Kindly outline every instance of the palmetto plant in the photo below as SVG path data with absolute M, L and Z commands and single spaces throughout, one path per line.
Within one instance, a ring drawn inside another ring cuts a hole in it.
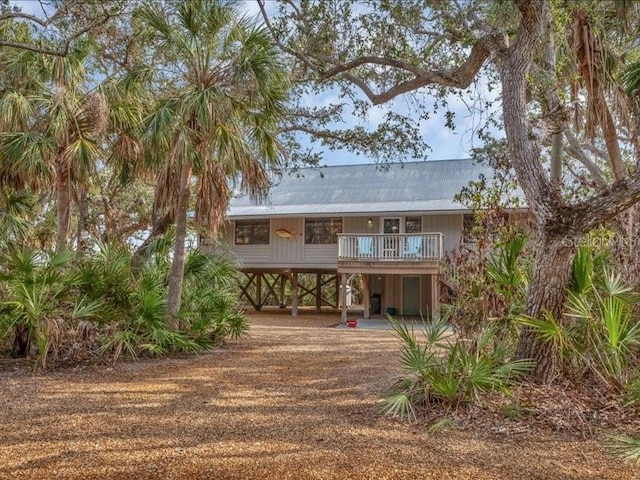
M 111 321 L 103 335 L 99 352 L 115 361 L 122 356 L 136 359 L 140 354 L 159 356 L 167 353 L 184 352 L 193 352 L 202 350 L 203 346 L 191 339 L 187 333 L 167 327 L 165 320 L 166 299 L 165 272 L 151 266 L 138 274 L 135 286 L 130 293 L 129 303 L 130 309 L 127 315 Z
M 0 192 L 0 250 L 6 251 L 12 245 L 20 245 L 26 240 L 31 229 L 35 199 L 33 195 L 25 192 L 17 193 L 8 189 Z
M 166 263 L 149 262 L 141 269 L 134 272 L 131 260 L 131 253 L 123 246 L 96 242 L 97 250 L 83 259 L 78 270 L 78 287 L 82 294 L 91 300 L 100 301 L 102 305 L 100 317 L 94 320 L 101 333 L 98 340 L 100 344 L 98 352 L 114 361 L 123 356 L 135 358 L 143 354 L 150 355 L 160 355 L 171 352 L 200 350 L 200 346 L 188 338 L 188 334 L 167 327 L 164 318 L 166 303 Z
M 626 460 L 640 464 L 640 439 L 626 435 L 614 434 L 609 434 L 604 445 L 611 454 Z
M 572 343 L 593 368 L 597 368 L 610 384 L 617 387 L 629 380 L 629 361 L 640 345 L 640 325 L 633 315 L 633 306 L 638 303 L 638 299 L 631 289 L 622 282 L 620 275 L 604 271 L 600 280 L 582 293 L 578 294 L 570 293 L 567 313 L 575 320 L 571 326 Z
M 390 394 L 383 403 L 383 411 L 392 416 L 414 420 L 416 416 L 416 407 L 441 404 L 448 408 L 454 408 L 477 399 L 480 394 L 500 390 L 507 390 L 510 379 L 531 369 L 533 364 L 527 360 L 506 361 L 507 350 L 496 341 L 495 328 L 485 329 L 474 342 L 461 339 L 452 339 L 447 324 L 440 322 L 422 325 L 421 332 L 424 336 L 424 340 L 420 341 L 412 328 L 394 320 L 390 320 L 397 336 L 402 340 L 402 347 L 400 356 L 406 375 L 397 381 Z
M 529 265 L 523 261 L 523 254 L 526 244 L 526 238 L 524 234 L 519 233 L 509 237 L 505 241 L 498 245 L 496 250 L 491 256 L 486 266 L 486 275 L 491 281 L 491 287 L 501 298 L 504 303 L 504 315 L 500 318 L 496 318 L 493 323 L 498 329 L 497 334 L 504 338 L 506 332 L 515 337 L 516 331 L 514 324 L 514 320 L 522 311 L 529 281 Z
M 4 269 L 0 278 L 5 300 L 1 302 L 0 321 L 0 338 L 16 332 L 24 335 L 23 344 L 13 346 L 20 347 L 23 351 L 14 353 L 27 354 L 30 342 L 34 342 L 37 348 L 37 364 L 46 369 L 50 353 L 55 355 L 69 323 L 84 319 L 90 319 L 97 315 L 100 308 L 100 302 L 94 302 L 74 294 L 74 289 L 79 283 L 74 271 L 70 267 L 71 255 L 65 252 L 48 254 L 34 250 L 12 250 L 4 256 Z
M 630 287 L 625 285 L 620 276 L 607 270 L 598 260 L 593 258 L 593 251 L 587 247 L 580 247 L 577 252 L 574 260 L 571 286 L 568 297 L 566 321 L 555 319 L 546 314 L 544 319 L 520 318 L 518 322 L 535 330 L 545 341 L 554 343 L 563 354 L 566 368 L 575 368 L 591 372 L 601 382 L 619 391 L 634 378 L 633 363 L 640 348 L 640 324 L 634 315 L 634 308 L 640 300 Z
M 175 317 L 179 311 L 184 270 L 187 211 L 193 190 L 195 194 L 195 221 L 215 233 L 225 214 L 231 193 L 229 180 L 240 180 L 239 188 L 255 196 L 263 194 L 269 185 L 268 168 L 278 161 L 278 143 L 275 136 L 277 123 L 283 115 L 288 86 L 286 73 L 267 32 L 239 14 L 230 3 L 216 0 L 197 0 L 165 4 L 149 1 L 137 14 L 163 51 L 163 70 L 170 72 L 165 80 L 171 83 L 170 93 L 159 100 L 154 111 L 146 120 L 146 145 L 152 159 L 161 166 L 155 204 L 156 212 L 171 212 L 176 226 L 174 253 L 169 281 L 168 316 Z
M 189 254 L 185 268 L 185 285 L 182 308 L 182 319 L 188 322 L 191 335 L 203 342 L 216 342 L 228 337 L 237 338 L 246 333 L 248 326 L 244 315 L 239 304 L 237 293 L 237 270 L 235 265 L 228 259 L 195 250 Z
M 101 315 L 93 321 L 100 330 L 98 353 L 114 361 L 122 357 L 135 358 L 144 355 L 161 355 L 169 353 L 199 351 L 210 347 L 217 341 L 230 336 L 237 337 L 246 331 L 246 321 L 239 308 L 234 289 L 237 272 L 232 262 L 196 251 L 192 252 L 187 258 L 183 307 L 179 313 L 181 328 L 177 329 L 167 326 L 165 319 L 167 296 L 166 284 L 170 265 L 167 259 L 170 250 L 163 240 L 159 240 L 147 250 L 146 262 L 136 268 L 132 267 L 131 254 L 124 246 L 96 242 L 98 250 L 86 256 L 80 264 L 78 275 L 78 289 L 89 300 L 98 300 L 102 302 Z

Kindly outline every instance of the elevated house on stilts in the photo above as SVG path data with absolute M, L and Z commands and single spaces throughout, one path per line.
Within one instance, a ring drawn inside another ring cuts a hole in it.
M 453 199 L 469 181 L 478 179 L 481 175 L 492 176 L 492 170 L 467 159 L 400 163 L 387 166 L 368 164 L 324 167 L 319 169 L 300 169 L 275 181 L 266 202 L 255 204 L 245 197 L 233 199 L 228 214 L 228 222 L 220 240 L 200 238 L 201 246 L 205 248 L 223 248 L 238 260 L 245 278 L 241 288 L 241 295 L 259 311 L 266 304 L 290 305 L 293 317 L 297 315 L 301 296 L 313 296 L 317 310 L 325 305 L 342 308 L 342 319 L 347 320 L 347 279 L 360 273 L 363 292 L 365 318 L 392 312 L 405 316 L 422 315 L 430 317 L 439 315 L 441 284 L 441 262 L 445 254 L 458 247 L 464 238 L 465 216 L 471 213 Z M 315 286 L 300 285 L 298 279 L 302 273 L 315 276 Z M 334 285 L 332 298 L 326 298 L 327 285 Z

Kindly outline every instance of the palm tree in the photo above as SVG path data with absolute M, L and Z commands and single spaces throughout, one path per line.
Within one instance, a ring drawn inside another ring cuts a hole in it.
M 158 215 L 169 211 L 175 225 L 175 242 L 169 284 L 167 315 L 174 320 L 179 310 L 184 268 L 188 210 L 191 196 L 195 191 L 195 221 L 215 233 L 224 218 L 231 192 L 230 184 L 237 180 L 239 188 L 253 196 L 261 196 L 269 186 L 268 169 L 278 163 L 278 143 L 275 136 L 277 123 L 283 114 L 289 85 L 285 70 L 266 31 L 241 15 L 230 3 L 216 0 L 195 0 L 164 5 L 152 1 L 139 11 L 140 17 L 154 34 L 164 55 L 163 70 L 168 71 L 169 93 L 159 101 L 155 110 L 146 120 L 146 145 L 152 157 L 161 165 L 154 209 Z
M 104 97 L 99 91 L 90 88 L 91 80 L 86 70 L 90 50 L 88 45 L 79 44 L 64 57 L 52 57 L 16 50 L 14 55 L 7 55 L 2 59 L 5 72 L 16 72 L 0 98 L 0 126 L 3 130 L 1 149 L 3 165 L 0 171 L 11 172 L 16 182 L 21 178 L 28 184 L 39 187 L 44 183 L 52 182 L 54 186 L 56 215 L 56 251 L 67 247 L 70 229 L 70 210 L 73 184 L 86 182 L 94 170 L 96 158 L 100 151 L 99 140 L 107 124 L 108 111 Z M 30 79 L 26 84 L 22 82 L 27 68 Z

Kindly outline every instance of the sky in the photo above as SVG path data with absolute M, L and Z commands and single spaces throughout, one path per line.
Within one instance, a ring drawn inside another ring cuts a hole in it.
M 426 121 L 418 121 L 424 141 L 431 146 L 432 150 L 426 157 L 430 160 L 468 158 L 473 147 L 479 146 L 479 141 L 474 134 L 475 128 L 482 122 L 482 114 L 480 110 L 466 104 L 459 97 L 448 97 L 449 109 L 455 113 L 456 127 L 454 131 L 445 127 L 444 111 Z M 362 119 L 347 115 L 343 118 L 346 127 L 361 125 L 373 129 L 377 127 L 389 109 L 393 109 L 397 112 L 408 112 L 408 98 L 398 97 L 393 101 L 383 105 L 371 108 L 368 116 L 363 123 Z M 364 163 L 370 163 L 375 160 L 345 150 L 337 151 L 315 148 L 321 152 L 323 159 L 321 163 L 325 165 L 334 165 Z M 319 95 L 307 95 L 303 100 L 304 104 L 310 106 L 320 106 L 339 101 L 336 91 L 326 91 Z M 12 4 L 20 6 L 23 12 L 38 15 L 42 14 L 41 4 L 36 0 L 12 0 Z M 258 3 L 253 0 L 246 0 L 240 2 L 246 10 L 248 15 L 259 15 Z M 303 146 L 307 146 L 311 143 L 304 137 L 299 138 Z M 499 95 L 494 90 L 494 94 L 484 94 L 494 100 Z M 410 157 L 399 158 L 397 160 L 410 161 Z M 433 99 L 425 97 L 424 101 L 433 103 Z
M 427 160 L 461 159 L 470 157 L 472 148 L 480 146 L 480 142 L 475 134 L 478 127 L 483 121 L 486 112 L 481 112 L 472 105 L 468 105 L 457 96 L 448 96 L 447 100 L 450 110 L 455 113 L 455 129 L 451 130 L 445 126 L 446 121 L 443 109 L 428 120 L 415 120 L 419 125 L 423 140 L 430 145 L 432 150 L 427 154 Z M 344 126 L 364 125 L 374 130 L 383 120 L 386 113 L 390 110 L 401 113 L 411 112 L 411 108 L 406 97 L 401 96 L 383 105 L 371 107 L 367 118 L 365 122 L 354 116 L 344 115 Z M 327 165 L 335 165 L 373 162 L 372 159 L 344 150 L 339 152 L 324 151 L 323 163 Z M 307 96 L 304 101 L 307 106 L 322 106 L 341 101 L 336 92 L 327 91 L 318 96 Z M 480 87 L 483 97 L 495 100 L 498 95 L 496 91 L 488 95 L 481 84 Z M 433 103 L 434 99 L 425 95 L 423 100 L 428 106 Z M 411 161 L 411 157 L 402 157 L 402 161 Z

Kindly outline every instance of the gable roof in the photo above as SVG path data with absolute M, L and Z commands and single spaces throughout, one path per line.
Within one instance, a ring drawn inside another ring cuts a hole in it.
M 300 169 L 297 174 L 286 174 L 273 185 L 266 201 L 258 205 L 251 202 L 247 196 L 232 198 L 228 215 L 230 219 L 246 217 L 338 214 L 342 215 L 357 214 L 466 211 L 464 206 L 454 201 L 454 197 L 469 181 L 478 179 L 481 174 L 489 178 L 493 176 L 493 171 L 488 167 L 476 164 L 470 159 L 393 163 L 388 169 L 372 164 L 329 166 L 318 169 L 308 168 Z

